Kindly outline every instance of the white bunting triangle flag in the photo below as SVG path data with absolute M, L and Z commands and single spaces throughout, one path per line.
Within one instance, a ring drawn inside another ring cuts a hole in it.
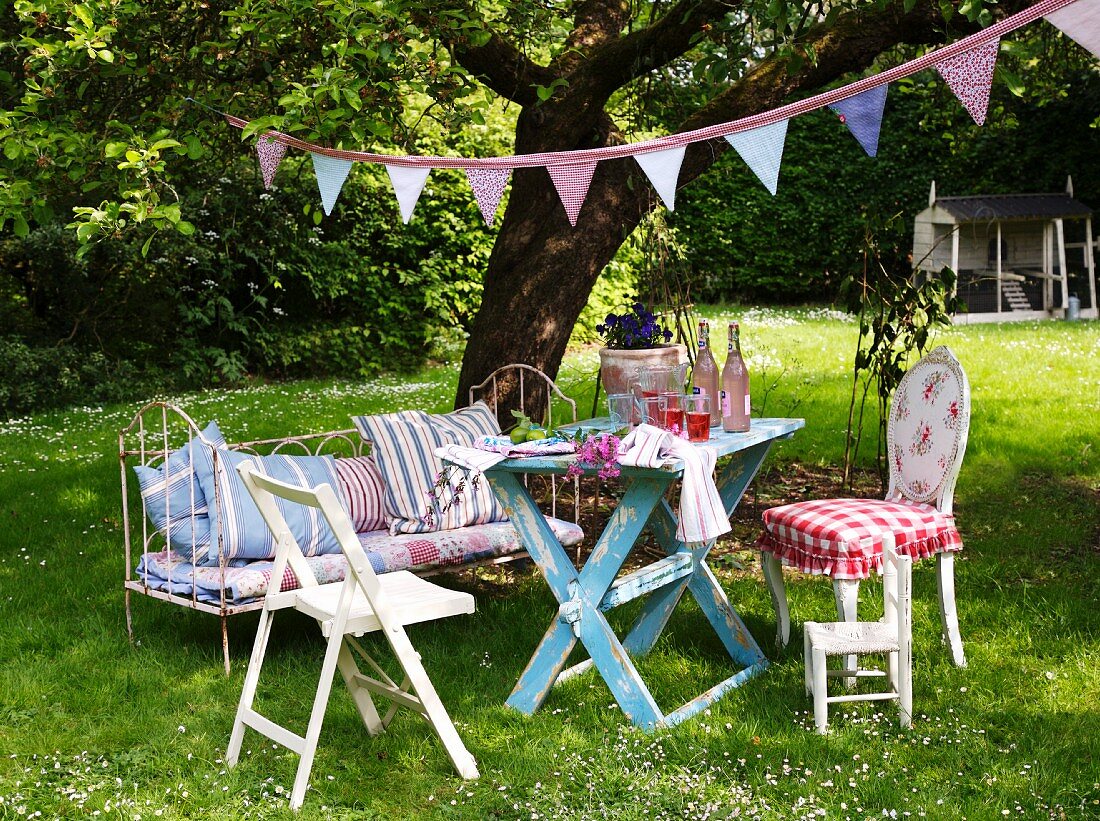
M 774 197 L 776 193 L 778 178 L 789 120 L 785 119 L 778 122 L 762 126 L 746 131 L 726 135 L 725 138 Z
M 569 221 L 572 226 L 576 225 L 578 216 L 587 194 L 590 184 L 598 163 L 594 162 L 584 162 L 575 164 L 547 166 L 547 170 L 563 204 Z
M 481 168 L 466 168 L 466 175 L 470 186 L 473 191 L 483 217 L 488 226 L 493 224 L 495 214 L 509 179 L 511 169 Z
M 1096 56 L 1100 58 L 1100 0 L 1079 0 L 1046 15 L 1045 19 Z
M 400 212 L 404 223 L 409 223 L 413 212 L 431 171 L 431 167 L 410 167 L 394 165 L 385 165 L 387 172 L 399 203 Z
M 882 120 L 889 84 L 882 84 L 840 101 L 829 106 L 839 117 L 869 156 L 876 157 Z
M 999 39 L 994 39 L 956 56 L 936 64 L 937 70 L 960 102 L 978 125 L 984 125 L 999 45 Z
M 313 164 L 324 211 L 326 215 L 330 215 L 344 183 L 352 167 L 352 161 L 327 156 L 322 154 L 312 153 Z
M 286 144 L 269 139 L 268 135 L 262 135 L 257 142 L 256 149 L 265 189 L 270 189 L 279 165 L 286 152 Z
M 673 212 L 678 177 L 686 149 L 685 145 L 668 149 L 633 156 L 645 173 L 668 210 Z

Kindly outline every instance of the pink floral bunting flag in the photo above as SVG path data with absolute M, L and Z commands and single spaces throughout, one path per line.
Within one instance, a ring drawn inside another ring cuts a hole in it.
M 261 135 L 256 145 L 256 149 L 265 189 L 270 189 L 280 163 L 286 152 L 286 145 L 271 139 L 266 135 Z
M 888 84 L 881 84 L 828 106 L 836 113 L 865 151 L 868 156 L 876 157 L 884 109 L 888 91 Z
M 999 38 L 981 44 L 970 50 L 936 64 L 936 69 L 967 111 L 978 125 L 983 125 L 985 121 L 995 65 L 999 47 Z
M 405 224 L 409 223 L 413 212 L 431 171 L 431 167 L 410 167 L 394 165 L 385 165 L 386 169 L 397 198 L 402 219 Z
M 598 162 L 585 162 L 569 165 L 553 165 L 547 166 L 547 170 L 563 204 L 569 221 L 572 226 L 576 225 L 579 212 L 584 202 L 597 166 Z
M 466 174 L 470 186 L 473 191 L 486 225 L 492 225 L 496 211 L 502 198 L 511 173 L 511 169 L 481 168 L 465 168 Z
M 311 153 L 313 163 L 323 207 L 326 215 L 330 215 L 344 183 L 352 167 L 352 161 L 327 156 L 321 154 Z
M 785 142 L 788 120 L 784 119 L 778 122 L 758 127 L 747 131 L 728 134 L 725 138 L 773 196 L 776 194 L 778 178 Z
M 668 210 L 673 212 L 678 178 L 687 146 L 678 146 L 669 149 L 634 155 L 634 157 L 647 176 Z
M 1079 0 L 1046 15 L 1044 18 L 1093 54 L 1100 58 L 1100 0 Z

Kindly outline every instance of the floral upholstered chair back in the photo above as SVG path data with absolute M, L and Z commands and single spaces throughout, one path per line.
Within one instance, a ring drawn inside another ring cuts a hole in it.
M 968 382 L 958 360 L 946 346 L 939 346 L 916 363 L 903 377 L 895 393 L 888 421 L 888 457 L 890 461 L 890 486 L 887 499 L 931 504 L 945 513 L 951 513 L 953 493 L 966 446 L 970 416 L 970 394 Z

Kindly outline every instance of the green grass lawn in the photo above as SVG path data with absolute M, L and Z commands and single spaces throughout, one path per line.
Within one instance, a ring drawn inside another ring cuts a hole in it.
M 802 685 L 800 621 L 833 614 L 831 585 L 787 572 L 796 637 L 787 651 L 773 651 L 774 621 L 757 562 L 745 542 L 719 546 L 745 567 L 719 573 L 728 594 L 775 663 L 770 670 L 679 727 L 646 735 L 630 727 L 599 678 L 590 672 L 556 689 L 538 714 L 527 718 L 502 704 L 557 608 L 539 576 L 498 571 L 445 579 L 476 594 L 477 614 L 409 631 L 482 773 L 478 782 L 461 782 L 425 725 L 406 713 L 383 738 L 369 739 L 341 687 L 332 698 L 302 818 L 902 818 L 1100 817 L 1100 432 L 1100 322 L 962 326 L 939 334 L 961 359 L 973 386 L 973 417 L 969 447 L 956 495 L 956 514 L 967 547 L 957 565 L 958 605 L 969 668 L 955 669 L 939 640 L 933 563 L 915 568 L 914 728 L 899 732 L 893 705 L 833 707 L 829 737 L 815 735 Z M 135 646 L 127 641 L 123 604 L 117 433 L 141 403 L 121 407 L 76 408 L 2 423 L 0 434 L 0 818 L 41 817 L 177 818 L 285 817 L 296 757 L 249 733 L 241 766 L 229 773 L 222 762 L 257 618 L 253 613 L 230 621 L 233 676 L 222 674 L 219 620 L 138 596 L 134 604 Z M 856 326 L 826 311 L 704 311 L 715 322 L 740 318 L 758 414 L 768 384 L 765 414 L 805 416 L 806 428 L 773 450 L 774 475 L 793 465 L 840 466 Z M 448 409 L 453 399 L 457 362 L 407 377 L 359 383 L 300 382 L 174 397 L 200 424 L 215 418 L 230 441 L 348 427 L 350 415 L 405 408 Z M 731 673 L 728 659 L 697 609 L 685 604 L 640 669 L 666 711 Z M 287 722 L 306 717 L 324 647 L 313 623 L 290 615 L 276 621 L 260 708 Z M 597 357 L 592 350 L 569 358 L 559 380 L 589 410 Z M 863 599 L 872 603 L 878 590 L 868 582 Z

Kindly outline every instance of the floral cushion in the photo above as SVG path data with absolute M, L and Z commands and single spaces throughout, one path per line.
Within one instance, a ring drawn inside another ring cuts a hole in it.
M 953 467 L 969 421 L 968 392 L 964 376 L 953 356 L 944 348 L 938 348 L 911 368 L 898 387 L 890 410 L 888 448 L 894 488 L 906 499 L 917 502 L 932 501 Z
M 357 534 L 376 574 L 408 569 L 416 571 L 438 566 L 452 566 L 515 553 L 523 548 L 511 523 L 501 522 L 425 534 L 410 534 L 391 536 L 384 530 Z M 136 570 L 136 579 L 155 589 L 185 596 L 195 595 L 202 602 L 219 603 L 222 589 L 227 604 L 245 604 L 265 595 L 274 563 L 270 560 L 249 561 L 232 560 L 226 568 L 194 566 L 183 553 L 176 551 L 143 554 Z M 346 570 L 346 560 L 342 554 L 306 557 L 306 561 L 320 584 L 343 580 Z M 578 525 L 546 516 L 551 528 L 563 546 L 572 546 L 583 540 L 583 532 Z M 299 581 L 289 566 L 285 571 L 280 590 L 297 589 Z
M 962 549 L 962 540 L 955 526 L 953 517 L 928 504 L 859 499 L 827 499 L 795 503 L 769 509 L 763 515 L 765 531 L 757 541 L 758 549 L 775 555 L 785 563 L 808 573 L 829 575 L 836 579 L 863 579 L 881 569 L 884 534 L 893 531 L 898 552 L 918 560 L 940 552 L 954 552 Z

